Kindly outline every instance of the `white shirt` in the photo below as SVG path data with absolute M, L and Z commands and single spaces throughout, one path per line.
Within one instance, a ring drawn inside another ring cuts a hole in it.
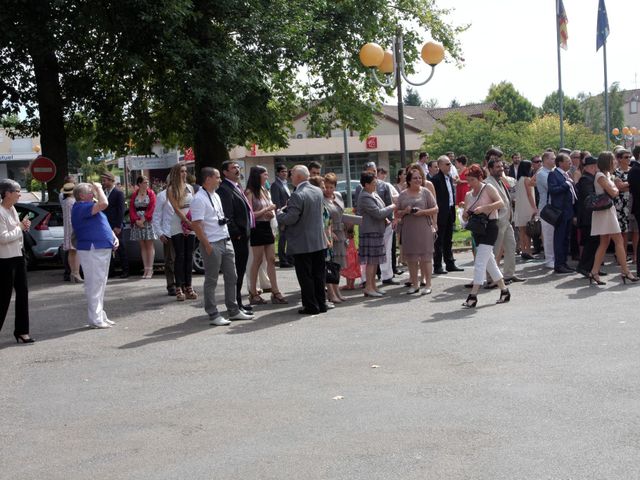
M 454 197 L 452 183 L 452 179 L 451 175 L 445 175 L 445 181 L 449 195 L 449 207 L 454 206 Z
M 19 218 L 17 212 L 14 207 L 7 209 L 0 205 L 0 258 L 13 258 L 22 256 L 22 246 L 23 236 Z M 2 275 L 6 275 L 5 271 Z
M 194 197 L 190 207 L 192 219 L 192 221 L 202 221 L 203 229 L 207 238 L 210 243 L 216 242 L 222 240 L 228 239 L 229 235 L 227 225 L 219 225 L 218 220 L 224 218 L 224 214 L 220 199 L 217 193 L 213 192 L 211 195 L 204 187 L 198 190 Z
M 170 221 L 175 212 L 171 204 L 167 199 L 167 190 L 165 189 L 156 195 L 156 203 L 152 218 L 152 225 L 154 231 L 158 237 L 162 235 L 170 238 Z

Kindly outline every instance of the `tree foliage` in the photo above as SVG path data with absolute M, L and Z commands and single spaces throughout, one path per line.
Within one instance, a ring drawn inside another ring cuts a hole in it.
M 577 98 L 584 116 L 585 124 L 595 133 L 603 134 L 605 131 L 604 97 L 603 92 L 597 95 L 593 95 L 585 93 L 580 93 Z M 619 82 L 614 82 L 609 88 L 609 99 L 610 125 L 611 129 L 624 127 L 624 115 L 623 111 L 624 101 L 623 95 L 620 89 Z M 615 141 L 612 135 L 610 140 Z M 607 133 L 611 136 L 611 131 Z
M 403 99 L 404 104 L 410 106 L 417 106 L 419 107 L 423 105 L 422 100 L 417 90 L 410 87 L 408 87 Z
M 585 116 L 578 100 L 567 96 L 563 94 L 563 109 L 564 117 L 569 123 L 576 124 L 584 124 Z M 546 97 L 543 102 L 541 109 L 543 114 L 555 114 L 559 116 L 559 94 L 557 90 Z
M 483 118 L 468 117 L 458 113 L 450 114 L 442 120 L 441 125 L 432 134 L 425 137 L 424 149 L 430 152 L 434 157 L 447 151 L 453 151 L 457 154 L 465 154 L 474 161 L 478 162 L 482 160 L 486 151 L 493 146 L 499 147 L 508 155 L 519 151 L 526 159 L 549 148 L 557 149 L 560 143 L 559 130 L 559 117 L 555 115 L 546 115 L 527 122 L 509 122 L 507 115 L 503 112 L 488 111 Z M 602 136 L 594 134 L 583 124 L 572 124 L 566 121 L 564 125 L 565 137 L 565 147 L 573 149 L 588 150 L 596 154 L 605 148 Z
M 537 113 L 535 107 L 530 101 L 520 94 L 510 82 L 503 81 L 498 84 L 491 84 L 489 92 L 486 98 L 486 102 L 495 102 L 498 106 L 506 115 L 509 122 L 516 122 L 523 121 L 528 122 L 534 119 Z

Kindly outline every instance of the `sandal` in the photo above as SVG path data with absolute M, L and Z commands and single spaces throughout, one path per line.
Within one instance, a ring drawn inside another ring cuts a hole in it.
M 280 292 L 276 292 L 271 294 L 271 300 L 272 304 L 288 304 L 288 302 Z
M 466 300 L 462 305 L 463 307 L 468 308 L 475 308 L 477 305 L 478 299 L 477 301 L 477 296 L 472 294 L 469 294 Z
M 194 300 L 198 298 L 198 294 L 195 292 L 191 286 L 187 286 L 186 288 L 185 286 L 186 294 L 186 299 Z
M 176 300 L 180 302 L 183 301 L 185 301 L 186 297 L 181 288 L 177 287 L 179 288 L 176 288 Z
M 250 292 L 249 299 L 250 306 L 251 305 L 259 305 L 266 304 L 266 302 L 259 294 Z

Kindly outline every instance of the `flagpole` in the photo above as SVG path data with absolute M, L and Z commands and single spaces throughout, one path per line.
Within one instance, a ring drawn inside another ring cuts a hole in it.
M 564 119 L 563 104 L 562 77 L 561 74 L 561 59 L 560 44 L 561 40 L 560 33 L 560 20 L 559 16 L 560 14 L 559 1 L 561 0 L 556 0 L 556 20 L 557 40 L 556 44 L 557 48 L 558 76 L 558 86 L 559 108 L 560 132 L 560 148 L 564 148 L 564 134 L 563 117 Z
M 610 120 L 609 107 L 608 90 L 607 67 L 606 44 L 606 40 L 603 44 L 604 73 L 604 94 L 605 116 L 605 124 L 606 146 L 608 151 L 610 147 Z

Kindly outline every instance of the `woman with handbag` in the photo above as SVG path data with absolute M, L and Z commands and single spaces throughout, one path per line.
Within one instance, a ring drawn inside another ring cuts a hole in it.
M 515 227 L 518 227 L 521 258 L 528 260 L 534 259 L 531 253 L 531 240 L 526 227 L 528 223 L 538 215 L 538 212 L 535 201 L 534 182 L 531 177 L 532 163 L 526 160 L 522 160 L 518 168 L 517 181 L 515 189 L 515 208 L 513 220 Z
M 140 175 L 136 181 L 137 189 L 132 195 L 130 202 L 130 216 L 131 230 L 130 239 L 135 240 L 139 242 L 141 255 L 144 267 L 143 279 L 151 279 L 153 275 L 153 267 L 155 255 L 154 241 L 157 237 L 153 229 L 152 223 L 152 219 L 156 201 L 156 196 L 153 190 L 149 186 L 149 181 L 147 177 Z
M 493 247 L 498 237 L 498 210 L 503 207 L 503 201 L 494 186 L 483 183 L 485 177 L 482 168 L 477 165 L 471 165 L 467 173 L 467 179 L 470 189 L 465 199 L 465 210 L 462 217 L 467 223 L 467 228 L 472 231 L 473 238 L 477 248 L 474 264 L 474 273 L 473 284 L 471 292 L 462 306 L 468 308 L 474 308 L 477 304 L 477 293 L 484 282 L 487 271 L 500 288 L 500 297 L 496 303 L 505 303 L 510 301 L 511 295 L 504 282 L 503 276 L 498 267 L 493 252 Z
M 408 170 L 407 177 L 408 188 L 401 193 L 398 199 L 398 206 L 397 215 L 401 218 L 404 257 L 408 264 L 411 284 L 406 294 L 415 294 L 419 292 L 423 295 L 431 294 L 431 279 L 434 243 L 434 230 L 432 226 L 432 216 L 437 214 L 438 208 L 435 198 L 428 189 L 422 186 L 423 182 L 422 172 L 418 170 Z M 426 286 L 420 291 L 420 280 L 418 274 L 419 267 Z
M 335 192 L 337 184 L 337 176 L 331 172 L 324 175 L 323 200 L 325 210 L 330 218 L 330 235 L 331 251 L 332 257 L 328 265 L 328 271 L 331 270 L 332 276 L 331 280 L 327 275 L 327 289 L 329 300 L 335 303 L 341 303 L 347 299 L 340 294 L 339 283 L 340 271 L 346 267 L 346 249 L 347 239 L 344 225 L 342 219 L 344 211 L 344 203 L 341 195 Z M 337 269 L 338 276 L 334 275 Z
M 600 243 L 596 252 L 592 269 L 588 277 L 590 284 L 594 282 L 598 285 L 603 285 L 607 283 L 599 280 L 599 272 L 610 241 L 614 242 L 617 261 L 621 268 L 621 277 L 624 283 L 628 280 L 636 283 L 639 279 L 631 274 L 628 268 L 626 260 L 626 247 L 613 202 L 607 209 L 593 211 L 592 216 L 591 236 L 600 235 Z M 611 199 L 619 195 L 619 191 L 615 186 L 610 177 L 614 169 L 614 154 L 606 150 L 599 155 L 597 163 L 599 171 L 595 175 L 594 187 L 596 196 L 606 195 Z
M 192 289 L 192 273 L 193 253 L 195 241 L 195 234 L 191 228 L 190 204 L 193 199 L 194 189 L 187 181 L 187 168 L 185 164 L 178 163 L 171 168 L 169 175 L 169 184 L 167 188 L 167 198 L 174 212 L 170 222 L 170 230 L 171 240 L 175 251 L 174 270 L 176 285 L 176 301 L 183 301 L 187 299 L 197 299 L 199 295 Z

